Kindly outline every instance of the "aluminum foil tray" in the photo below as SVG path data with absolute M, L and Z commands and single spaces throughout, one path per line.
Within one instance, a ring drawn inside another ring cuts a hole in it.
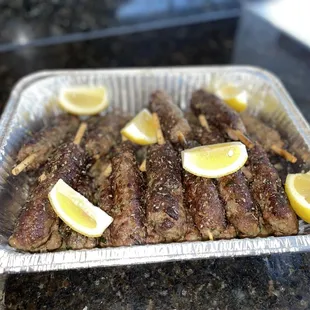
M 42 126 L 50 116 L 61 113 L 55 102 L 60 89 L 67 86 L 80 85 L 106 86 L 109 91 L 109 97 L 112 107 L 117 107 L 132 113 L 136 113 L 147 104 L 150 93 L 157 88 L 165 89 L 182 108 L 186 108 L 192 92 L 199 87 L 207 87 L 211 89 L 220 83 L 235 82 L 252 93 L 249 108 L 252 112 L 276 126 L 288 141 L 291 150 L 304 161 L 300 169 L 310 169 L 310 128 L 279 80 L 271 74 L 258 68 L 248 67 L 215 67 L 204 67 L 144 69 L 50 71 L 33 74 L 21 80 L 14 88 L 2 117 L 0 127 L 0 273 L 42 271 L 92 267 L 99 266 L 112 266 L 159 262 L 178 260 L 270 254 L 275 253 L 305 251 L 310 250 L 310 226 L 301 221 L 299 236 L 295 236 L 196 242 L 190 242 L 72 251 L 62 251 L 50 253 L 34 254 L 19 252 L 9 246 L 7 242 L 20 209 L 27 196 L 28 192 L 26 176 L 12 177 L 10 173 L 17 153 L 27 135 Z

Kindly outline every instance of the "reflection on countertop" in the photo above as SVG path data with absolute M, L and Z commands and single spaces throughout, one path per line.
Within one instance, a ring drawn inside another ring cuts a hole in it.
M 222 64 L 229 63 L 232 54 L 233 40 L 237 24 L 237 19 L 229 19 L 229 20 L 170 28 L 107 38 L 44 46 L 40 47 L 24 47 L 10 52 L 0 53 L 0 77 L 2 82 L 0 86 L 0 110 L 2 109 L 13 84 L 22 77 L 35 71 L 41 70 L 63 68 L 90 68 L 139 67 L 181 65 Z
M 150 30 L 172 26 L 197 23 L 207 20 L 213 20 L 239 16 L 240 5 L 238 0 L 168 0 L 160 1 L 138 0 L 120 0 L 114 1 L 110 0 L 94 1 L 79 0 L 49 1 L 27 0 L 23 1 L 17 0 L 10 1 L 6 0 L 0 2 L 0 51 L 7 51 L 19 46 L 49 44 L 60 40 L 68 42 L 85 39 L 85 33 L 93 38 L 114 35 L 119 35 L 130 32 Z
M 310 48 L 273 26 L 269 21 L 262 17 L 260 12 L 261 6 L 255 5 L 248 5 L 244 10 L 240 20 L 237 33 L 234 42 L 234 49 L 232 62 L 238 64 L 255 65 L 267 69 L 279 77 L 297 104 L 308 121 L 310 121 L 310 97 L 308 78 L 310 70 Z M 303 31 L 304 25 L 300 24 L 300 31 Z

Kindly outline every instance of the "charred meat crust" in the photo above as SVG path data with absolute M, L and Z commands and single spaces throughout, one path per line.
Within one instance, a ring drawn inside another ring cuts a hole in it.
M 89 126 L 84 138 L 82 145 L 86 144 L 85 145 L 85 149 L 90 155 L 92 157 L 98 158 L 102 156 L 107 155 L 113 146 L 120 142 L 121 137 L 120 132 L 121 128 L 125 125 L 129 118 L 122 115 L 112 114 L 106 114 L 108 115 L 94 117 L 88 121 Z
M 264 147 L 265 151 L 269 152 L 274 145 L 280 148 L 284 148 L 284 143 L 280 136 L 280 134 L 274 129 L 268 126 L 258 119 L 247 114 L 241 114 L 241 116 L 247 131 L 250 137 L 253 138 L 259 142 Z
M 74 250 L 87 249 L 91 249 L 96 247 L 98 243 L 98 239 L 85 236 L 79 233 L 74 231 L 69 227 L 63 223 L 60 229 L 60 233 L 63 239 L 63 247 L 66 249 L 70 250 L 70 249 Z
M 139 170 L 136 160 L 133 146 L 129 141 L 125 141 L 118 146 L 112 159 L 112 176 L 111 174 L 112 189 L 114 201 L 113 214 L 114 220 L 111 227 L 111 241 L 114 246 L 125 246 L 145 243 L 146 234 L 145 225 L 145 212 L 143 195 L 144 189 L 144 184 L 141 172 Z
M 95 181 L 99 181 L 98 186 L 96 192 L 97 193 L 96 198 L 97 204 L 100 208 L 111 216 L 113 216 L 113 199 L 111 183 L 111 179 L 110 177 L 102 178 L 102 177 Z M 103 234 L 99 239 L 99 246 L 102 247 L 112 246 L 111 235 L 111 229 L 112 225 L 105 230 Z
M 169 95 L 162 91 L 159 90 L 154 92 L 151 96 L 150 103 L 150 108 L 152 112 L 157 113 L 160 120 L 161 126 L 165 137 L 173 143 L 178 143 L 178 132 L 182 133 L 186 139 L 190 137 L 191 129 L 180 108 L 173 103 L 172 99 Z
M 193 135 L 197 141 L 199 141 L 201 145 L 209 145 L 214 144 L 221 143 L 225 142 L 225 135 L 216 127 L 211 124 L 209 124 L 209 131 L 208 131 L 204 128 L 203 127 L 196 124 L 191 124 L 192 129 L 193 131 Z
M 239 130 L 244 133 L 246 131 L 242 121 L 238 113 L 234 111 L 230 108 L 218 97 L 206 91 L 201 89 L 193 92 L 191 100 L 191 108 L 196 116 L 203 114 L 206 118 L 209 121 L 222 129 L 226 129 L 228 127 L 232 129 Z
M 238 172 L 225 177 L 217 179 L 217 184 L 221 200 L 223 201 L 226 212 L 226 218 L 234 227 L 238 235 L 242 237 L 253 237 L 258 235 L 260 231 L 259 216 L 256 203 L 254 204 L 246 179 L 241 171 L 236 171 Z M 211 124 L 209 124 L 209 131 L 205 129 L 196 133 L 196 138 L 200 143 L 211 144 L 224 142 L 224 134 L 217 128 Z
M 213 181 L 213 180 L 196 176 L 184 170 L 183 172 L 184 199 L 186 203 L 187 211 L 193 219 L 194 223 L 201 235 L 203 240 L 226 238 L 225 239 L 233 238 L 236 234 L 235 230 L 227 225 L 226 220 L 225 209 L 219 195 L 217 188 Z M 200 145 L 194 141 L 188 141 L 185 148 L 192 148 Z M 211 136 L 212 131 L 207 133 L 210 134 L 205 137 Z M 202 131 L 200 137 L 204 134 Z
M 147 221 L 148 242 L 151 243 L 178 241 L 183 240 L 187 230 L 186 223 L 186 215 L 183 201 L 181 168 L 178 156 L 179 156 L 170 144 L 170 142 L 163 145 L 151 145 L 148 150 L 146 166 L 147 182 L 146 199 Z
M 249 159 L 251 171 L 253 175 L 253 181 L 251 185 L 254 197 L 261 209 L 264 222 L 267 228 L 272 231 L 274 235 L 290 235 L 297 234 L 298 230 L 298 223 L 296 215 L 291 208 L 286 196 L 280 179 L 276 170 L 270 162 L 263 148 L 257 143 L 249 152 Z
M 191 214 L 197 227 L 201 234 L 203 240 L 209 240 L 211 235 L 215 239 L 220 239 L 227 227 L 225 214 L 225 210 L 214 182 L 210 179 L 195 176 L 185 171 L 184 176 L 185 200 L 188 206 L 190 214 Z M 231 238 L 236 234 L 233 232 Z
M 218 179 L 217 180 L 220 194 L 224 202 L 226 213 L 227 218 L 231 224 L 235 227 L 239 236 L 244 237 L 254 237 L 258 235 L 260 231 L 259 220 L 259 215 L 258 217 L 256 206 L 253 201 L 245 178 L 242 172 L 240 170 L 232 174 Z
M 67 183 L 72 186 L 82 170 L 86 160 L 85 154 L 81 147 L 72 143 L 67 143 L 62 145 L 55 151 L 50 160 L 46 165 L 46 179 L 38 184 L 38 186 L 34 189 L 22 210 L 13 234 L 9 240 L 10 245 L 18 249 L 29 251 L 40 251 L 40 247 L 47 242 L 53 233 L 54 238 L 58 230 L 58 218 L 51 206 L 48 199 L 48 194 L 59 179 L 63 179 Z M 54 246 L 49 245 L 49 250 L 53 250 L 61 246 L 57 241 Z
M 198 241 L 202 239 L 200 232 L 196 226 L 194 222 L 193 218 L 186 206 L 186 222 L 187 230 L 184 239 L 186 241 Z
M 48 158 L 57 146 L 59 146 L 71 133 L 71 135 L 77 130 L 79 123 L 78 118 L 70 115 L 63 114 L 58 117 L 53 121 L 51 125 L 44 128 L 38 132 L 33 135 L 21 148 L 17 156 L 17 162 L 19 163 L 32 154 L 36 154 L 36 158 L 34 162 L 33 162 L 25 168 L 25 171 L 29 171 L 35 169 L 37 169 L 48 160 Z

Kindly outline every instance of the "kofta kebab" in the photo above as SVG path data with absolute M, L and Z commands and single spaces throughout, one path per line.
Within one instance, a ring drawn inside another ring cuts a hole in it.
M 204 240 L 290 235 L 298 234 L 298 219 L 288 200 L 277 171 L 271 163 L 268 156 L 275 153 L 294 163 L 297 158 L 283 148 L 284 144 L 278 132 L 250 115 L 236 112 L 218 97 L 203 90 L 193 92 L 190 104 L 191 112 L 184 114 L 166 93 L 160 90 L 151 94 L 149 108 L 151 112 L 144 110 L 131 120 L 127 115 L 111 112 L 103 116 L 93 116 L 81 124 L 78 117 L 65 114 L 58 116 L 49 126 L 34 134 L 20 150 L 12 174 L 29 173 L 38 177 L 30 192 L 29 197 L 22 208 L 9 244 L 16 249 L 33 252 L 50 251 L 60 249 L 76 249 Z M 100 221 L 95 216 L 99 211 L 111 220 L 101 230 L 97 229 Z M 86 202 L 91 210 L 89 214 L 86 208 L 79 210 L 79 204 L 67 210 L 76 200 Z M 74 219 L 79 222 L 78 213 L 91 217 L 89 221 L 74 225 Z M 137 130 L 150 137 L 143 142 L 137 138 Z M 136 123 L 137 117 L 146 127 L 145 131 Z M 228 164 L 216 158 L 217 154 L 228 160 Z M 243 162 L 235 163 L 240 154 L 244 155 Z M 67 192 L 60 186 L 68 186 Z M 57 186 L 59 192 L 52 193 Z M 132 132 L 133 124 L 136 131 Z

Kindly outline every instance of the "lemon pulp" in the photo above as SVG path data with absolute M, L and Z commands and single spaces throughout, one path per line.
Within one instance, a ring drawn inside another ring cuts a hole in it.
M 300 217 L 307 222 L 310 223 L 310 174 L 305 174 L 299 173 L 301 174 L 289 174 L 286 179 L 285 186 L 285 190 L 289 200 L 292 207 L 299 217 Z
M 74 87 L 70 88 L 66 88 L 61 91 L 59 99 L 59 103 L 63 109 L 70 113 L 78 115 L 91 115 L 96 114 L 107 108 L 108 104 L 106 89 L 102 87 Z
M 57 192 L 56 196 L 58 201 L 62 206 L 64 213 L 74 221 L 78 222 L 81 225 L 88 228 L 95 228 L 96 226 L 96 221 L 85 212 L 79 207 L 71 199 L 59 192 Z
M 113 218 L 99 208 L 95 206 L 82 195 L 72 188 L 61 179 L 53 187 L 48 196 L 50 202 L 56 214 L 70 227 L 75 231 L 83 235 L 90 237 L 100 237 L 105 230 L 112 222 Z
M 243 111 L 247 108 L 248 100 L 248 95 L 246 91 L 239 88 L 233 85 L 226 85 L 217 90 L 216 93 L 222 99 L 232 108 L 238 112 L 242 112 Z
M 191 159 L 194 164 L 204 169 L 217 170 L 223 168 L 224 165 L 229 166 L 237 160 L 241 153 L 240 149 L 232 147 L 228 147 L 223 144 L 222 146 L 216 145 L 211 145 L 206 148 L 205 146 L 199 147 L 201 149 L 193 149 L 191 154 L 192 158 Z
M 304 197 L 306 201 L 310 204 L 310 175 L 308 174 L 298 174 L 300 175 L 296 175 L 294 183 L 295 190 L 296 189 L 300 195 Z
M 138 144 L 142 145 L 146 145 L 153 144 L 157 142 L 156 131 L 156 127 L 155 127 L 151 113 L 147 109 L 143 109 L 128 123 L 125 126 L 121 131 L 121 134 L 131 141 Z
M 182 164 L 184 169 L 190 172 L 195 175 L 205 177 L 212 178 L 216 178 L 231 174 L 235 172 L 241 168 L 245 163 L 248 157 L 245 145 L 240 142 L 230 142 L 218 144 L 201 146 L 186 150 L 182 152 Z

